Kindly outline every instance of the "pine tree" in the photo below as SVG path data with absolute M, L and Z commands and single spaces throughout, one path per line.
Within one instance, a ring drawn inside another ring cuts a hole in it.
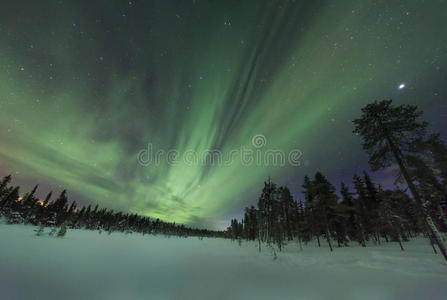
M 321 232 L 316 223 L 316 219 L 317 220 L 314 208 L 314 190 L 313 183 L 307 175 L 304 178 L 304 182 L 302 186 L 302 192 L 305 198 L 305 207 L 304 214 L 306 221 L 306 230 L 309 234 L 306 240 L 309 241 L 315 236 L 317 238 L 317 242 L 319 247 L 321 246 L 320 240 L 320 236 Z
M 371 224 L 371 220 L 369 218 L 366 206 L 366 202 L 367 194 L 366 188 L 362 178 L 356 174 L 355 174 L 353 178 L 353 182 L 355 190 L 356 190 L 357 198 L 355 198 L 355 209 L 357 213 L 357 222 L 359 229 L 359 233 L 361 236 L 362 246 L 365 246 L 365 241 L 369 240 L 369 235 L 371 232 L 372 225 Z
M 7 188 L 11 181 L 11 175 L 6 175 L 8 176 L 3 177 L 2 181 L 0 183 L 0 204 L 3 197 L 6 193 L 8 189 Z
M 34 216 L 32 215 L 36 213 L 35 211 L 35 207 L 37 200 L 37 199 L 34 195 L 38 187 L 38 185 L 36 185 L 31 192 L 23 197 L 21 211 L 22 209 L 22 214 L 25 218 L 26 222 L 28 222 Z
M 331 252 L 333 250 L 331 239 L 331 232 L 336 232 L 336 217 L 338 216 L 337 205 L 338 196 L 335 193 L 335 189 L 322 173 L 317 172 L 314 179 L 312 183 L 313 187 L 314 195 L 314 211 L 313 213 L 317 215 L 317 219 L 316 223 L 318 227 L 323 231 L 329 246 Z
M 377 196 L 378 192 L 376 187 L 372 181 L 368 173 L 364 170 L 364 181 L 366 190 L 366 194 L 365 203 L 367 215 L 369 222 L 370 227 L 369 229 L 375 240 L 380 245 L 380 238 L 379 234 L 380 230 L 379 223 L 374 221 L 379 218 L 378 207 L 379 209 L 379 200 Z
M 358 220 L 357 212 L 354 200 L 353 194 L 350 192 L 348 187 L 342 182 L 341 185 L 341 190 L 342 200 L 341 205 L 343 206 L 347 216 L 346 221 L 347 234 L 350 240 L 357 241 L 360 245 L 365 246 L 365 243 L 362 230 Z
M 48 224 L 49 215 L 49 211 L 48 207 L 50 200 L 52 196 L 52 192 L 49 192 L 46 197 L 42 204 L 39 206 L 38 206 L 36 214 L 36 219 L 45 224 Z
M 57 199 L 52 203 L 48 204 L 48 209 L 51 215 L 50 217 L 52 222 L 53 220 L 55 224 L 57 226 L 58 226 L 64 222 L 67 216 L 67 211 L 68 199 L 66 194 L 66 190 L 63 190 Z
M 261 237 L 261 241 L 264 241 L 268 243 L 272 242 L 274 240 L 275 222 L 275 209 L 277 198 L 278 193 L 276 185 L 272 183 L 270 177 L 267 182 L 264 182 L 264 187 L 262 191 L 261 195 L 258 201 L 258 206 L 259 212 L 258 223 L 260 230 Z
M 19 198 L 19 192 L 20 188 L 18 186 L 16 187 L 15 187 L 6 194 L 4 196 L 0 204 L 0 207 L 8 207 L 8 208 L 12 207 L 16 203 Z
M 289 189 L 286 187 L 282 187 L 280 190 L 280 221 L 283 225 L 284 230 L 287 236 L 288 241 L 293 239 L 293 225 L 294 203 L 293 198 L 292 196 Z
M 242 221 L 243 225 L 243 235 L 246 240 L 250 240 L 250 226 L 251 220 L 249 214 L 249 208 L 247 207 L 245 208 L 244 217 Z
M 239 230 L 240 226 L 239 221 L 235 218 L 236 219 L 232 219 L 230 225 L 230 229 L 232 232 L 232 239 L 238 240 L 240 238 L 240 234 Z M 242 234 L 243 232 L 243 226 L 244 220 L 241 221 L 242 229 Z
M 390 166 L 393 161 L 397 163 L 402 174 L 414 198 L 419 204 L 426 223 L 440 250 L 447 261 L 447 249 L 432 219 L 426 210 L 426 207 L 407 169 L 407 163 L 405 160 L 405 153 L 413 151 L 416 142 L 423 139 L 426 132 L 427 123 L 416 121 L 422 114 L 416 106 L 408 105 L 392 106 L 392 100 L 384 100 L 370 104 L 363 108 L 361 118 L 354 120 L 355 127 L 354 132 L 362 136 L 363 141 L 362 146 L 370 156 L 369 163 L 372 169 L 376 170 Z
M 379 214 L 382 225 L 386 233 L 394 240 L 398 242 L 400 247 L 403 252 L 404 250 L 401 240 L 406 239 L 403 234 L 403 220 L 404 220 L 400 214 L 399 207 L 400 205 L 399 200 L 399 196 L 392 191 L 381 191 L 380 196 L 382 200 L 379 209 Z
M 244 237 L 248 240 L 255 240 L 257 236 L 258 232 L 258 227 L 257 222 L 258 224 L 257 216 L 257 212 L 253 205 L 249 208 L 247 208 L 246 207 L 243 221 L 244 227 Z
M 72 224 L 74 223 L 75 217 L 76 206 L 77 206 L 75 201 L 73 201 L 70 206 L 67 212 L 67 216 L 66 220 L 70 222 Z
M 296 205 L 296 210 L 294 220 L 294 230 L 295 234 L 298 238 L 300 249 L 301 250 L 303 250 L 302 245 L 303 234 L 304 224 L 304 208 L 303 203 L 300 198 L 300 200 Z

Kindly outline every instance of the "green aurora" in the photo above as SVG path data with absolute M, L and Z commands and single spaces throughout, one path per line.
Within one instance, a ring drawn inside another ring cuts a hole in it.
M 227 227 L 229 219 L 240 214 L 243 207 L 255 202 L 263 182 L 269 175 L 278 183 L 287 185 L 298 195 L 303 175 L 322 170 L 337 184 L 342 180 L 349 181 L 353 173 L 366 167 L 366 159 L 352 130 L 351 120 L 358 116 L 361 107 L 375 99 L 391 98 L 399 103 L 418 104 L 426 113 L 426 118 L 438 128 L 447 128 L 447 74 L 447 1 L 200 1 L 105 1 L 3 1 L 0 11 L 0 176 L 12 173 L 15 182 L 28 189 L 39 182 L 41 195 L 66 188 L 71 199 L 83 204 L 97 204 L 106 207 L 183 223 L 218 228 Z M 184 162 L 141 165 L 136 157 L 150 143 L 155 150 L 204 153 L 208 150 L 219 150 L 225 155 L 240 148 L 253 149 L 252 137 L 259 134 L 265 135 L 267 143 L 263 149 L 301 150 L 301 166 L 245 165 L 237 155 L 228 166 Z M 406 88 L 397 89 L 402 82 Z

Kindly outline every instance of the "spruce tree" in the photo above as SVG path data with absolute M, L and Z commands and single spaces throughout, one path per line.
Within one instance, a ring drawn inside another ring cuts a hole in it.
M 380 169 L 390 166 L 392 162 L 396 162 L 413 196 L 419 205 L 423 216 L 427 225 L 439 248 L 446 261 L 447 259 L 447 249 L 430 215 L 427 213 L 425 204 L 418 191 L 407 169 L 407 163 L 405 159 L 405 154 L 414 151 L 415 143 L 425 137 L 427 122 L 419 122 L 418 119 L 422 114 L 416 106 L 408 105 L 392 106 L 392 100 L 384 100 L 379 102 L 375 101 L 362 109 L 362 114 L 361 118 L 354 120 L 355 127 L 354 132 L 360 135 L 363 140 L 362 145 L 369 155 L 369 164 L 374 171 Z
M 402 240 L 406 239 L 403 233 L 403 224 L 404 220 L 400 214 L 399 206 L 400 207 L 399 199 L 393 191 L 382 191 L 380 194 L 382 200 L 379 209 L 379 214 L 381 223 L 386 235 L 387 234 L 390 236 L 392 240 L 397 241 L 402 251 L 404 251 Z
M 321 245 L 319 236 L 320 238 L 321 231 L 317 224 L 317 219 L 314 200 L 314 188 L 313 183 L 307 175 L 304 178 L 304 182 L 302 186 L 302 192 L 305 198 L 305 207 L 304 214 L 306 221 L 306 231 L 308 232 L 308 236 L 306 240 L 310 240 L 314 237 L 317 237 L 317 241 L 319 248 Z
M 38 199 L 34 196 L 35 193 L 38 187 L 38 185 L 36 185 L 31 192 L 23 197 L 21 210 L 26 222 L 29 222 L 31 218 L 32 219 L 34 214 L 36 213 L 35 210 L 35 206 Z
M 338 217 L 337 204 L 338 197 L 335 193 L 335 189 L 322 173 L 317 172 L 314 179 L 312 183 L 313 187 L 314 197 L 314 214 L 316 214 L 316 223 L 318 227 L 324 234 L 329 245 L 330 251 L 334 251 L 333 250 L 331 239 L 331 232 L 336 232 L 335 222 L 337 215 Z
M 292 196 L 289 189 L 286 187 L 282 187 L 280 190 L 280 222 L 282 222 L 283 226 L 284 229 L 288 240 L 292 240 L 293 238 L 293 225 L 294 203 L 293 198 Z
M 357 198 L 355 198 L 355 206 L 357 214 L 357 221 L 361 236 L 362 246 L 363 246 L 365 241 L 369 240 L 369 236 L 372 231 L 371 229 L 372 227 L 371 223 L 373 221 L 369 219 L 369 217 L 366 205 L 367 197 L 367 193 L 365 185 L 362 178 L 356 174 L 355 174 L 353 178 L 353 182 L 355 190 L 356 190 Z
M 18 186 L 16 187 L 15 187 L 6 194 L 4 196 L 0 204 L 0 208 L 1 206 L 9 208 L 14 206 L 14 205 L 17 201 L 19 198 L 19 192 L 20 188 Z
M 377 195 L 378 193 L 377 189 L 375 185 L 372 181 L 368 173 L 364 170 L 364 181 L 366 190 L 366 194 L 365 203 L 368 220 L 371 227 L 370 232 L 373 236 L 376 242 L 380 245 L 380 235 L 379 237 L 380 228 L 379 223 L 374 221 L 379 217 L 378 209 L 379 207 L 379 200 Z
M 341 192 L 342 200 L 341 205 L 343 206 L 347 216 L 346 221 L 346 228 L 347 234 L 350 240 L 357 241 L 361 244 L 363 243 L 362 236 L 359 231 L 359 227 L 356 220 L 356 211 L 353 194 L 350 192 L 348 187 L 342 182 L 341 187 L 340 194 Z
M 260 228 L 261 236 L 261 240 L 269 243 L 274 240 L 275 222 L 276 205 L 278 194 L 277 188 L 275 184 L 274 184 L 269 177 L 268 182 L 264 182 L 264 187 L 258 202 L 259 215 L 258 224 Z
M 6 175 L 8 176 L 3 177 L 2 181 L 0 183 L 0 203 L 5 193 L 6 195 L 7 188 L 11 181 L 11 175 Z
M 50 200 L 52 196 L 52 192 L 49 192 L 46 197 L 42 204 L 38 206 L 36 214 L 36 219 L 42 223 L 47 224 L 49 217 L 49 211 L 48 207 Z
M 300 248 L 300 250 L 303 250 L 302 245 L 303 233 L 304 225 L 304 208 L 303 203 L 300 198 L 299 203 L 296 203 L 296 208 L 294 218 L 294 235 L 297 236 Z

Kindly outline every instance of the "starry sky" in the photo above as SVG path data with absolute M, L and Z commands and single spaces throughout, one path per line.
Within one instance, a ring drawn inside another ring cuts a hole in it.
M 15 184 L 21 184 L 24 192 L 38 182 L 41 196 L 52 190 L 57 193 L 66 187 L 70 198 L 81 204 L 96 204 L 113 209 L 156 217 L 168 221 L 212 228 L 225 228 L 231 218 L 241 216 L 244 207 L 256 203 L 264 181 L 269 175 L 278 184 L 287 185 L 298 199 L 303 176 L 321 170 L 337 186 L 343 181 L 350 183 L 353 174 L 368 168 L 366 154 L 361 150 L 359 137 L 352 134 L 352 120 L 359 116 L 360 108 L 371 101 L 391 98 L 397 103 L 416 104 L 425 111 L 424 118 L 445 137 L 447 125 L 447 0 L 366 1 L 234 0 L 84 1 L 5 1 L 0 3 L 0 175 L 13 174 Z M 179 154 L 218 151 L 226 158 L 233 150 L 248 149 L 254 151 L 279 150 L 286 154 L 299 149 L 299 164 L 245 164 L 238 153 L 228 165 L 168 160 L 143 164 L 137 158 L 149 144 L 154 151 L 175 151 Z M 393 183 L 393 168 L 372 175 L 376 181 L 386 186 Z M 264 137 L 261 148 L 253 144 L 253 136 Z

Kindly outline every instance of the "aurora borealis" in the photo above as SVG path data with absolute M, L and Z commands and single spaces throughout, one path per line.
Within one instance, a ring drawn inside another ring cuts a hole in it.
M 398 103 L 416 104 L 425 111 L 425 117 L 437 132 L 447 127 L 447 17 L 447 1 L 406 1 L 204 1 L 19 1 L 3 1 L 0 5 L 0 175 L 12 174 L 15 182 L 27 189 L 39 182 L 41 195 L 66 188 L 71 199 L 83 204 L 89 203 L 177 222 L 219 228 L 226 226 L 230 218 L 240 215 L 242 208 L 255 202 L 264 180 L 270 175 L 276 183 L 288 185 L 298 198 L 303 176 L 321 169 L 338 187 L 341 180 L 349 182 L 353 174 L 367 168 L 367 159 L 360 147 L 360 139 L 353 134 L 351 120 L 359 115 L 360 108 L 371 101 L 391 98 Z M 253 148 L 252 137 L 261 134 L 267 138 L 265 149 L 280 149 L 286 153 L 297 148 L 303 153 L 301 166 L 243 165 L 237 157 L 227 166 L 179 163 L 174 165 L 166 163 L 144 166 L 138 163 L 137 154 L 150 143 L 155 149 L 203 152 L 216 149 L 225 154 L 242 147 Z M 379 183 L 388 184 L 387 171 L 374 176 Z

